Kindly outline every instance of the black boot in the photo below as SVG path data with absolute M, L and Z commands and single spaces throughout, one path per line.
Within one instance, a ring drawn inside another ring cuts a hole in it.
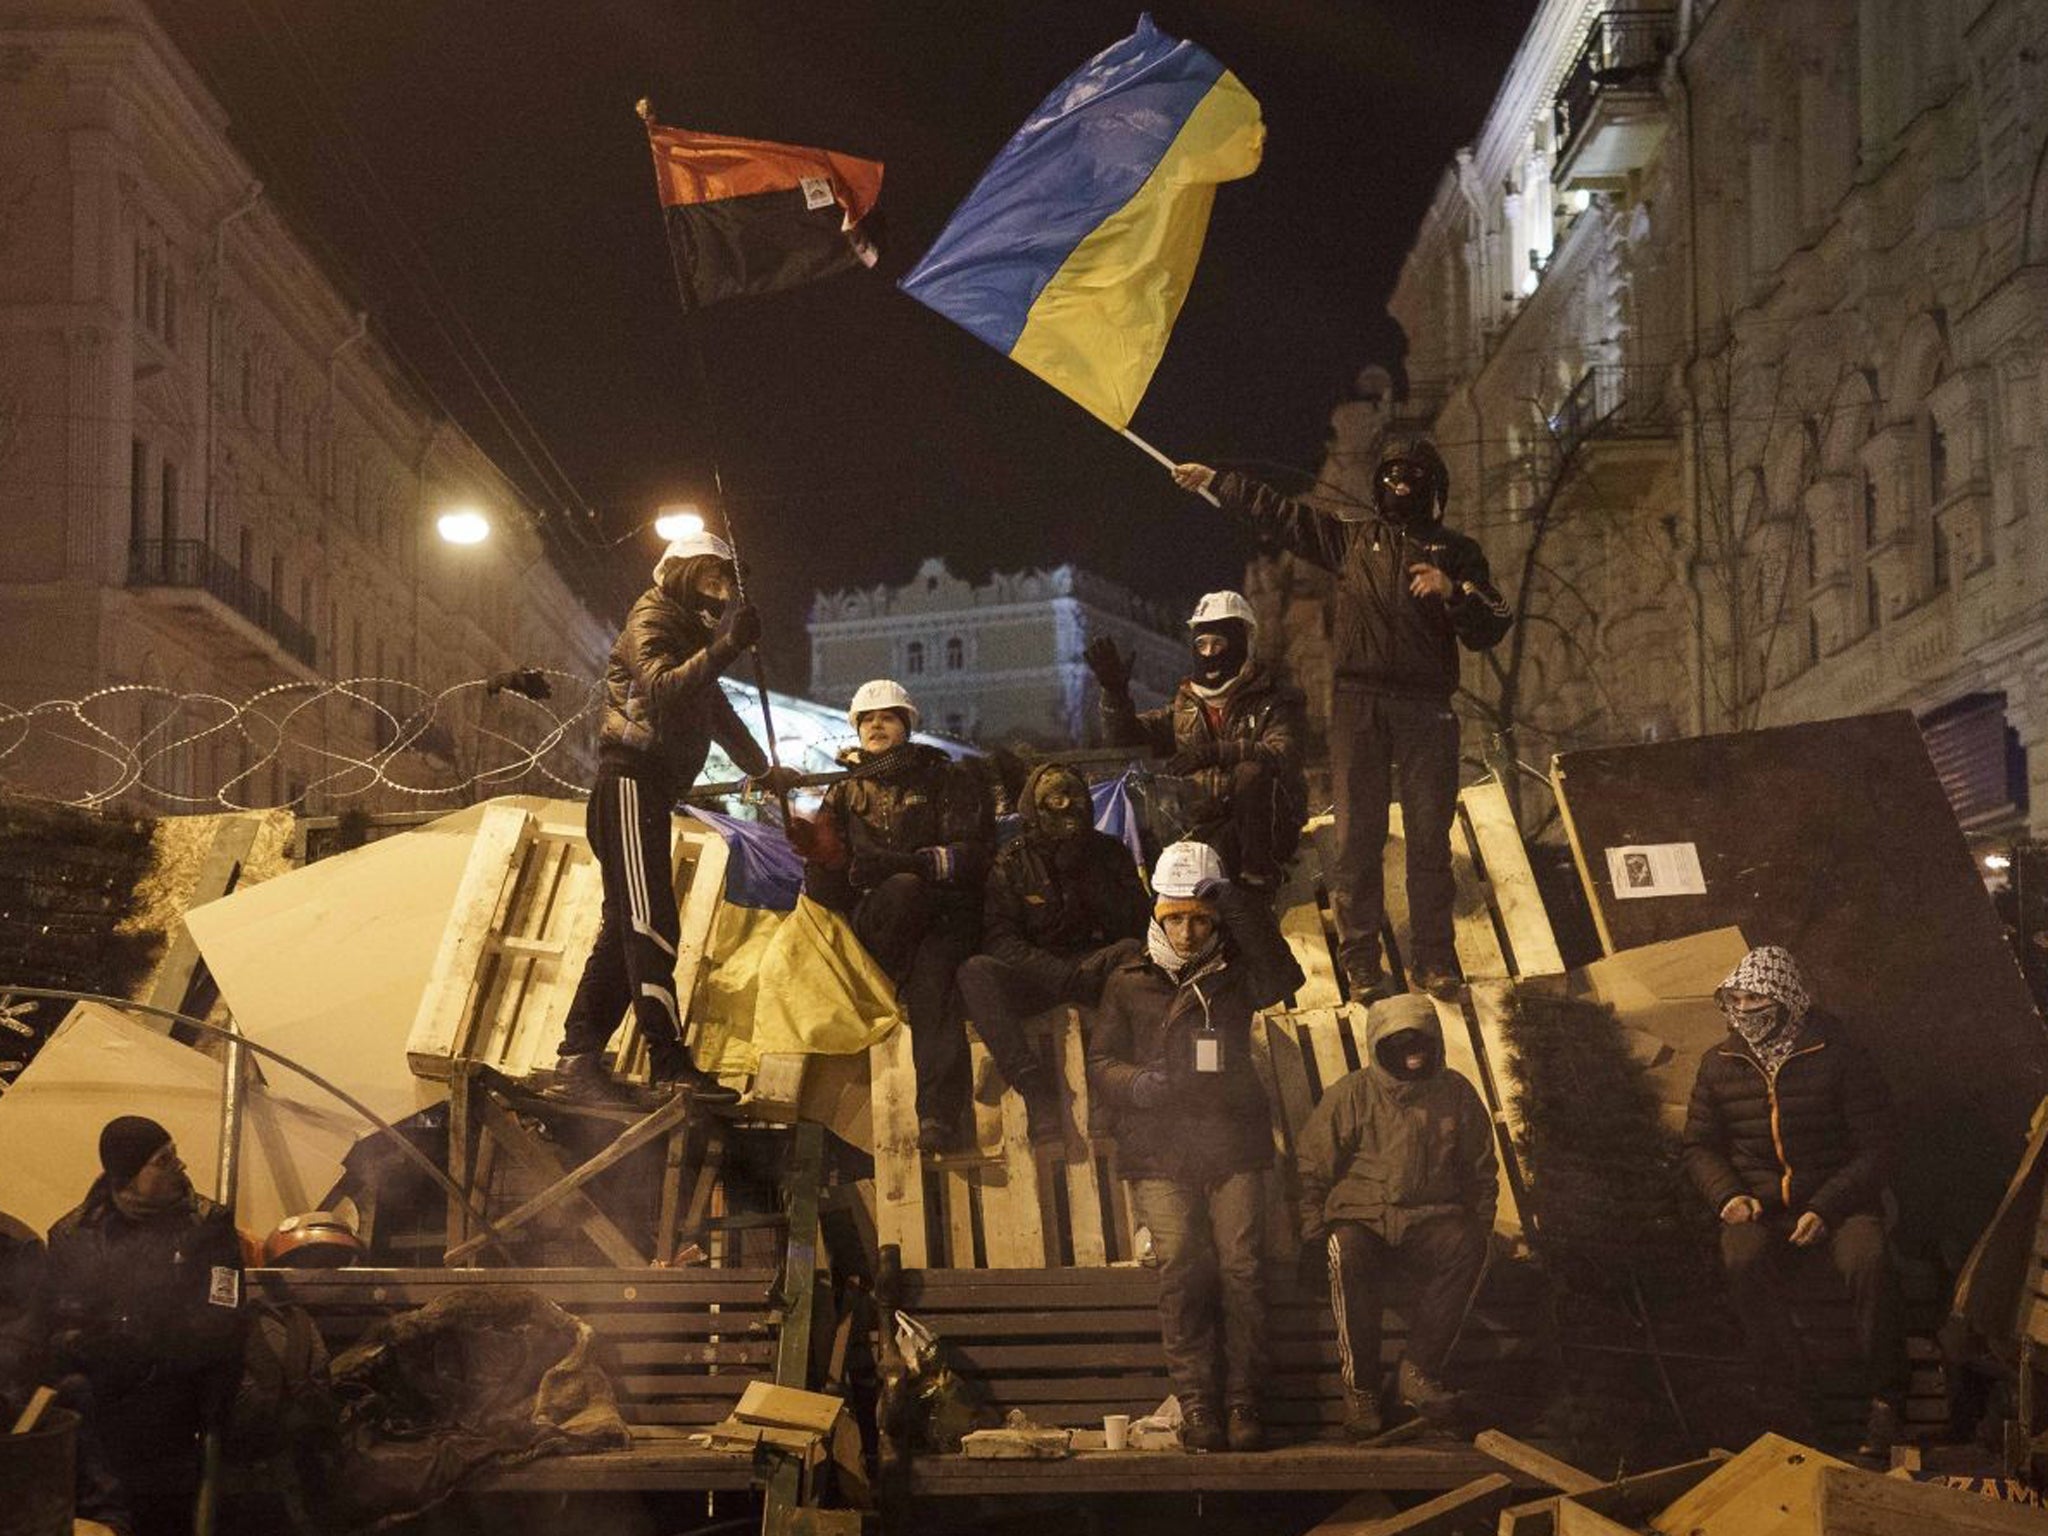
M 553 1082 L 544 1090 L 543 1097 L 567 1104 L 614 1104 L 630 1101 L 631 1094 L 612 1078 L 599 1051 L 563 1052 L 557 1058 Z
M 1028 1140 L 1035 1146 L 1063 1142 L 1064 1132 L 1060 1099 L 1053 1081 L 1043 1067 L 1034 1062 L 1031 1067 L 1018 1073 L 1012 1084 L 1026 1106 Z
M 650 1080 L 655 1089 L 687 1092 L 698 1104 L 725 1105 L 736 1103 L 740 1096 L 738 1091 L 719 1082 L 717 1078 L 695 1066 L 684 1047 L 679 1042 L 650 1046 Z

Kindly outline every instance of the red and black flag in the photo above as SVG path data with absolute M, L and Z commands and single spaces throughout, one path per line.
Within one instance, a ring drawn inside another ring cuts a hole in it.
M 669 242 L 686 311 L 741 295 L 769 293 L 797 286 L 857 265 L 873 266 L 877 253 L 868 229 L 882 181 L 882 163 L 818 149 L 675 129 L 656 123 L 643 101 L 639 111 L 647 127 Z

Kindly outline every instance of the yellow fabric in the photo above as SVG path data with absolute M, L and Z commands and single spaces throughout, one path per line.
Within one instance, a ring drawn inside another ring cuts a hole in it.
M 864 1052 L 901 1022 L 892 982 L 859 942 L 845 918 L 801 895 L 795 910 L 780 919 L 761 956 L 753 1014 L 752 1045 L 757 1053 L 786 1050 L 839 1055 Z
M 751 1039 L 757 1004 L 761 963 L 784 918 L 783 913 L 721 901 L 706 942 L 706 969 L 689 1010 L 697 1024 L 695 1051 L 698 1061 L 714 1072 L 752 1074 L 758 1067 L 758 1053 Z
M 1248 175 L 1259 166 L 1265 137 L 1258 103 L 1232 73 L 1226 70 L 1184 123 L 1171 146 L 1133 198 L 1080 242 L 1034 302 L 1009 356 L 1117 430 L 1126 429 L 1158 363 L 1193 278 L 1206 233 L 1216 184 Z

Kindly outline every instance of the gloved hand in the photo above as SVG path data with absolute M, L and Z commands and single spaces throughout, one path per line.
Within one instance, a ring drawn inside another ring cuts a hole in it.
M 1093 951 L 1081 960 L 1076 969 L 1075 989 L 1076 995 L 1072 1000 L 1088 1004 L 1098 1002 L 1109 975 L 1121 965 L 1143 953 L 1143 946 L 1136 940 L 1122 939 Z
M 785 828 L 785 834 L 791 844 L 807 861 L 829 869 L 844 868 L 847 861 L 847 851 L 836 819 L 829 809 L 821 807 L 817 815 L 811 818 L 793 814 Z
M 1070 876 L 1078 874 L 1086 868 L 1092 852 L 1090 836 L 1085 833 L 1062 839 L 1054 844 L 1052 861 L 1056 870 L 1061 874 Z
M 761 635 L 761 623 L 758 611 L 749 603 L 737 602 L 728 607 L 715 629 L 710 643 L 712 648 L 729 660 L 757 643 Z
M 797 788 L 804 776 L 801 770 L 789 765 L 775 764 L 758 774 L 748 776 L 748 787 L 779 798 Z
M 1214 876 L 1198 882 L 1193 893 L 1196 900 L 1207 902 L 1214 902 L 1233 889 L 1229 881 Z
M 546 700 L 552 696 L 551 687 L 541 669 L 530 667 L 513 669 L 493 674 L 486 680 L 485 689 L 487 696 L 494 696 L 503 691 L 516 693 L 533 700 Z
M 931 845 L 917 850 L 915 856 L 920 874 L 932 884 L 952 884 L 962 874 L 955 850 L 950 845 Z
M 1155 1067 L 1143 1070 L 1132 1080 L 1129 1091 L 1132 1104 L 1139 1109 L 1151 1109 L 1164 1105 L 1170 1094 L 1170 1081 L 1165 1069 Z
M 892 876 L 905 873 L 922 874 L 922 866 L 917 856 L 884 849 L 867 848 L 854 851 L 847 871 L 853 884 L 860 889 L 871 889 Z
M 1082 657 L 1096 678 L 1103 693 L 1113 698 L 1122 698 L 1128 695 L 1130 680 L 1130 661 L 1111 637 L 1104 635 L 1091 640 L 1083 650 Z
M 1187 777 L 1202 769 L 1217 766 L 1220 760 L 1219 744 L 1210 740 L 1197 740 L 1182 747 L 1166 760 L 1161 770 L 1168 776 Z

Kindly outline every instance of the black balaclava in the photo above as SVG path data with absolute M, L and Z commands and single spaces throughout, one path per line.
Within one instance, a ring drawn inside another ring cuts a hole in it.
M 718 555 L 694 555 L 672 566 L 663 583 L 663 591 L 706 631 L 714 629 L 723 617 L 727 606 L 726 601 L 700 589 L 711 574 L 722 569 L 731 581 L 732 575 L 730 564 Z
M 1023 814 L 1031 829 L 1050 840 L 1063 842 L 1079 836 L 1093 826 L 1092 803 L 1085 780 L 1077 773 L 1058 765 L 1049 765 L 1032 775 Z
M 1427 438 L 1391 437 L 1383 444 L 1375 470 L 1372 491 L 1375 510 L 1382 519 L 1399 527 L 1421 530 L 1439 521 L 1448 493 L 1448 471 L 1434 445 Z
M 1240 619 L 1221 619 L 1197 624 L 1191 631 L 1190 644 L 1194 662 L 1194 677 L 1205 687 L 1218 688 L 1235 678 L 1243 669 L 1250 657 L 1250 634 L 1248 625 Z M 1211 655 L 1204 655 L 1201 641 L 1210 635 L 1223 640 L 1222 648 Z
M 1421 1081 L 1435 1074 L 1440 1065 L 1440 1044 L 1421 1030 L 1402 1029 L 1381 1040 L 1375 1050 L 1380 1064 L 1393 1078 L 1408 1082 Z M 1417 1042 L 1421 1043 L 1427 1059 L 1419 1070 L 1409 1070 L 1405 1059 L 1415 1048 Z

